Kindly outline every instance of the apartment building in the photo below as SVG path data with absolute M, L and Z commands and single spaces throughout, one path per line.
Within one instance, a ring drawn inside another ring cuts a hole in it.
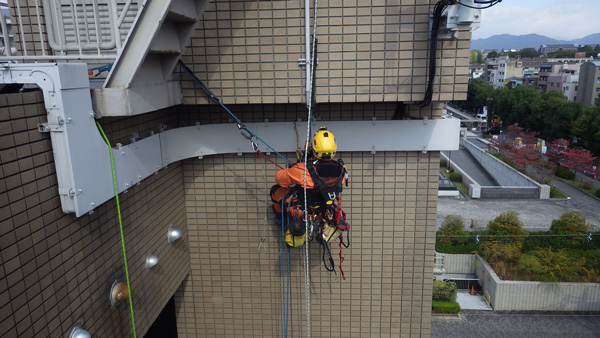
M 600 105 L 599 99 L 600 91 L 600 61 L 590 61 L 581 65 L 577 91 L 577 101 L 582 103 L 584 107 L 588 108 L 594 106 Z
M 579 74 L 569 74 L 571 75 L 567 75 L 562 85 L 562 91 L 564 95 L 566 100 L 572 101 L 576 101 L 577 99 L 577 92 L 578 88 Z
M 504 86 L 507 77 L 508 65 L 509 56 L 501 56 L 496 58 L 490 58 L 486 59 L 485 68 L 484 80 L 488 83 L 494 86 L 494 88 L 499 88 Z
M 147 334 L 186 337 L 294 337 L 308 335 L 334 337 L 429 337 L 431 329 L 431 303 L 440 151 L 458 149 L 459 122 L 441 119 L 443 102 L 466 99 L 471 29 L 460 26 L 453 36 L 430 47 L 430 11 L 437 1 L 319 1 L 316 9 L 298 1 L 45 1 L 9 0 L 17 55 L 2 54 L 2 84 L 35 84 L 39 89 L 0 94 L 0 259 L 0 324 L 2 337 L 69 337 L 86 331 L 93 337 L 141 337 Z M 297 160 L 295 151 L 303 146 L 311 117 L 314 129 L 325 125 L 337 136 L 339 158 L 345 160 L 351 181 L 341 196 L 351 229 L 351 246 L 347 249 L 332 241 L 335 274 L 322 267 L 322 252 L 314 240 L 306 249 L 282 247 L 281 229 L 273 219 L 269 194 L 277 169 Z M 426 97 L 431 54 L 437 62 L 430 105 Z M 316 94 L 314 116 L 307 113 L 313 87 Z M 173 329 L 166 334 L 152 324 L 158 321 Z M 202 83 L 195 81 L 177 60 L 188 66 Z M 313 29 L 318 42 L 312 43 Z
M 485 64 L 470 64 L 469 67 L 469 79 L 479 79 L 483 77 L 485 72 Z

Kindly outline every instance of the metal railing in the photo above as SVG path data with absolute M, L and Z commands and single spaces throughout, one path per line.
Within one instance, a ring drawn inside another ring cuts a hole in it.
M 435 251 L 434 262 L 434 271 L 443 271 L 445 266 L 445 257 L 436 252 Z
M 9 48 L 0 49 L 0 60 L 50 60 L 115 59 L 122 45 L 142 6 L 142 0 L 9 0 L 8 4 L 0 3 L 0 7 L 10 8 L 10 15 L 6 15 L 7 11 L 0 11 L 0 37 Z

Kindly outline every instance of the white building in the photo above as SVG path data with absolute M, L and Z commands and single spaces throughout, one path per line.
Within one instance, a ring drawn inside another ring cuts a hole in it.
M 562 91 L 566 99 L 570 101 L 576 101 L 576 98 L 578 86 L 579 74 L 572 74 L 567 76 L 565 81 L 562 85 Z
M 497 58 L 490 58 L 486 59 L 484 79 L 486 82 L 494 86 L 494 88 L 500 88 L 504 86 L 506 77 L 507 66 L 508 60 L 508 56 L 501 56 Z

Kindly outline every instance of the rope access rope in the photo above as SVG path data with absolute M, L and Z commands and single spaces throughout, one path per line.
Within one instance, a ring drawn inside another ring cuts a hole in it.
M 308 150 L 310 142 L 312 120 L 313 116 L 313 104 L 315 72 L 316 64 L 316 42 L 317 20 L 317 16 L 318 0 L 315 0 L 314 6 L 314 16 L 313 20 L 314 24 L 313 31 L 312 58 L 312 62 L 310 63 L 312 84 L 309 90 L 308 114 L 307 129 L 304 158 L 304 203 L 305 225 L 305 236 L 309 236 L 309 222 L 307 200 L 307 190 L 306 186 L 307 182 L 307 176 Z M 311 338 L 311 308 L 310 285 L 310 268 L 309 245 L 309 241 L 305 240 L 305 290 L 306 312 L 306 334 L 307 338 Z M 309 64 L 307 61 L 307 67 Z
M 112 150 L 110 143 L 107 137 L 98 121 L 95 121 L 105 141 L 108 145 L 111 163 L 112 174 L 115 196 L 120 233 L 122 248 L 126 279 L 127 288 L 129 296 L 129 304 L 131 316 L 132 326 L 134 338 L 137 338 L 134 318 L 134 314 L 132 302 L 132 297 L 130 283 L 126 253 L 123 228 L 122 221 L 121 212 L 118 194 L 118 190 Z
M 235 120 L 242 135 L 244 137 L 253 143 L 256 143 L 255 139 L 260 141 L 286 162 L 288 165 L 292 165 L 292 163 L 266 142 L 248 128 L 246 126 L 238 117 L 229 110 L 209 88 L 194 74 L 192 70 L 188 67 L 179 59 L 178 63 L 181 68 L 193 78 L 193 79 L 200 87 L 214 102 L 218 104 Z

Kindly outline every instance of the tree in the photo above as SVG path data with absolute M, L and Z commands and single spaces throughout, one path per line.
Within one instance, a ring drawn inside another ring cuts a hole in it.
M 578 280 L 578 276 L 584 268 L 585 259 L 581 258 L 576 260 L 569 259 L 563 250 L 555 250 L 551 248 L 539 248 L 524 256 L 518 261 L 517 270 L 527 275 L 532 280 L 536 280 L 550 282 L 557 282 L 561 281 L 570 282 Z
M 498 53 L 496 50 L 494 50 L 488 53 L 486 58 L 497 58 L 499 54 Z
M 599 52 L 600 54 L 600 45 L 597 45 L 593 47 L 588 45 L 581 47 L 580 52 L 584 52 L 586 53 L 586 57 L 591 57 L 589 56 L 596 57 Z
M 582 106 L 580 102 L 567 101 L 561 95 L 560 99 L 553 101 L 558 105 L 553 109 L 548 109 L 547 113 L 544 117 L 544 126 L 543 130 L 540 130 L 540 134 L 543 138 L 550 139 L 554 139 L 559 138 L 568 139 L 572 138 L 572 131 L 574 123 L 582 113 Z
M 508 125 L 518 123 L 525 126 L 525 122 L 528 116 L 532 115 L 532 104 L 540 94 L 535 91 L 535 89 L 525 86 L 518 86 L 511 89 L 503 88 L 496 90 L 494 97 L 494 112 L 501 117 L 504 122 Z
M 520 138 L 523 145 L 527 146 L 528 145 L 532 145 L 537 143 L 537 137 L 539 133 L 534 131 L 526 130 L 520 127 L 516 124 L 511 124 L 513 125 L 508 126 L 507 130 L 508 136 L 514 139 Z
M 478 52 L 476 50 L 472 50 L 470 55 L 469 62 L 470 64 L 474 64 L 477 63 L 477 56 Z
M 473 79 L 469 81 L 467 96 L 467 101 L 461 101 L 454 103 L 461 108 L 468 111 L 475 113 L 479 112 L 483 107 L 488 105 L 492 101 L 488 100 L 491 98 L 493 99 L 495 91 L 493 86 L 480 79 Z
M 457 287 L 456 283 L 449 281 L 434 281 L 433 284 L 433 295 L 432 293 L 433 300 L 446 301 L 455 301 L 457 294 Z
M 525 48 L 518 52 L 518 53 L 520 56 L 521 57 L 539 57 L 540 55 L 540 53 L 534 48 Z
M 574 51 L 570 51 L 561 50 L 557 51 L 548 53 L 548 58 L 574 58 L 576 52 Z
M 504 50 L 499 54 L 509 56 L 510 58 L 529 57 L 539 57 L 540 53 L 536 49 L 532 48 L 522 48 L 524 49 L 513 51 L 504 51 Z
M 549 159 L 551 161 L 555 163 L 559 163 L 564 157 L 564 152 L 568 149 L 569 145 L 569 141 L 565 139 L 556 139 L 551 143 L 549 144 L 547 150 L 546 155 Z
M 506 153 L 517 167 L 517 169 L 520 169 L 527 173 L 529 167 L 536 167 L 540 161 L 541 157 L 539 153 L 534 152 L 531 147 L 525 146 L 521 147 L 515 146 L 512 150 Z
M 582 169 L 586 169 L 592 166 L 593 162 L 596 158 L 588 150 L 582 149 L 576 149 L 570 148 L 563 153 L 564 157 L 564 162 L 562 162 L 562 166 L 573 170 L 578 171 Z
M 584 109 L 583 110 L 577 119 L 573 124 L 572 129 L 572 133 L 578 140 L 578 145 L 579 145 L 591 151 L 596 155 L 600 155 L 600 107 L 595 107 Z
M 550 229 L 550 233 L 558 235 L 578 235 L 580 236 L 568 237 L 577 242 L 582 242 L 586 239 L 584 235 L 588 233 L 590 225 L 581 215 L 581 213 L 569 212 L 562 214 L 559 219 L 553 220 Z
M 508 212 L 504 212 L 499 215 L 493 220 L 488 223 L 488 232 L 490 235 L 490 241 L 498 241 L 503 242 L 508 245 L 519 249 L 522 247 L 525 237 L 529 233 L 522 228 L 523 224 L 519 218 L 517 213 L 512 211 Z
M 534 130 L 539 131 L 541 137 L 546 139 L 563 138 L 569 138 L 571 134 L 571 128 L 574 121 L 578 118 L 582 108 L 580 103 L 567 101 L 561 92 L 555 91 L 547 91 L 534 97 L 531 103 L 531 113 L 525 118 L 524 127 Z
M 485 63 L 485 59 L 484 59 L 482 54 L 478 51 L 477 56 L 477 64 L 483 64 Z
M 556 167 L 556 164 L 550 161 L 542 159 L 540 159 L 537 163 L 533 165 L 533 167 L 535 171 L 535 175 L 539 178 L 540 183 L 545 183 L 547 178 L 551 177 L 553 174 Z
M 459 237 L 465 235 L 464 225 L 464 221 L 462 217 L 457 215 L 447 215 L 444 220 L 441 226 L 440 231 L 441 238 L 439 243 L 451 243 L 456 244 L 457 240 L 457 236 Z

